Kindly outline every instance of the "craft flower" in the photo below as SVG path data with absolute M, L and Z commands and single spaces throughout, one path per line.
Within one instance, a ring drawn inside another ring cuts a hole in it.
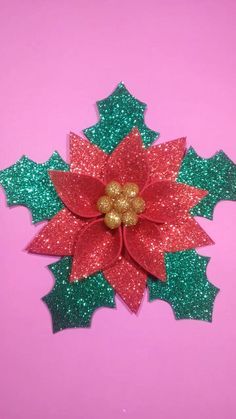
M 200 216 L 212 219 L 215 205 L 222 200 L 236 200 L 236 166 L 222 150 L 206 160 L 199 156 L 191 146 L 187 151 L 185 138 L 151 146 L 159 137 L 159 133 L 146 126 L 144 115 L 146 104 L 135 98 L 121 82 L 110 96 L 97 102 L 99 120 L 93 125 L 83 130 L 85 139 L 70 133 L 70 164 L 66 163 L 56 151 L 45 163 L 37 163 L 24 156 L 11 166 L 0 171 L 0 184 L 5 189 L 8 206 L 24 205 L 31 211 L 33 223 L 49 220 L 27 248 L 31 252 L 63 257 L 48 266 L 55 279 L 53 288 L 42 298 L 51 312 L 53 332 L 69 328 L 90 326 L 93 314 L 98 307 L 115 307 L 115 293 L 119 294 L 133 313 L 138 311 L 146 286 L 149 301 L 162 300 L 170 304 L 176 319 L 193 319 L 211 321 L 214 301 L 219 289 L 208 280 L 206 272 L 209 258 L 198 254 L 195 248 L 213 243 L 193 217 Z
M 50 176 L 58 195 L 65 206 L 39 233 L 27 248 L 30 252 L 62 256 L 73 256 L 73 260 L 70 281 L 82 280 L 96 272 L 102 271 L 106 279 L 123 299 L 132 311 L 137 312 L 145 289 L 148 274 L 162 281 L 166 280 L 164 253 L 180 251 L 208 245 L 213 243 L 189 212 L 208 192 L 176 181 L 179 170 L 185 151 L 185 139 L 181 138 L 167 143 L 144 148 L 139 130 L 135 128 L 120 143 L 110 156 L 88 141 L 74 134 L 70 134 L 70 172 L 50 171 Z

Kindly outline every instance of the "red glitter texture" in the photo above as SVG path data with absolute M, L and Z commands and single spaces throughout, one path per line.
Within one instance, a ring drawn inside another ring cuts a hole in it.
M 181 138 L 164 143 L 152 146 L 147 149 L 147 157 L 149 168 L 149 182 L 164 180 L 170 180 L 175 181 L 177 178 L 181 163 L 185 153 L 186 147 L 186 138 Z
M 140 306 L 143 296 L 144 291 L 146 286 L 147 277 L 147 273 L 131 258 L 127 252 L 124 252 L 124 255 L 120 256 L 115 264 L 109 268 L 103 271 L 104 275 L 107 280 L 133 312 L 137 312 Z
M 75 247 L 72 269 L 70 277 L 70 281 L 86 278 L 88 276 L 98 271 L 103 270 L 115 263 L 120 255 L 122 246 L 122 233 L 121 228 L 111 230 L 106 227 L 102 219 L 91 222 L 79 235 Z
M 159 181 L 151 184 L 144 189 L 142 196 L 146 203 L 146 208 L 145 213 L 143 216 L 148 219 L 158 223 L 170 222 L 176 220 L 176 218 L 182 217 L 189 212 L 189 210 L 199 202 L 203 198 L 207 195 L 206 191 L 189 186 L 185 184 L 178 183 L 171 181 Z
M 86 224 L 86 223 L 73 214 L 66 208 L 64 208 L 49 221 L 27 248 L 28 251 L 34 253 L 45 254 L 59 256 L 69 256 L 73 255 L 74 251 L 74 244 L 78 234 L 81 230 Z
M 140 219 L 138 224 L 133 227 L 124 228 L 124 241 L 126 248 L 133 259 L 145 270 L 150 273 L 155 277 L 161 280 L 165 280 L 166 277 L 164 259 L 164 253 L 162 249 L 161 234 L 159 229 L 154 223 L 144 219 Z
M 28 247 L 30 252 L 64 256 L 73 255 L 73 262 L 70 281 L 79 280 L 101 270 L 108 281 L 132 311 L 137 312 L 141 302 L 145 287 L 148 273 L 160 280 L 166 280 L 164 253 L 190 249 L 214 243 L 189 214 L 189 210 L 205 196 L 207 192 L 175 181 L 185 152 L 185 139 L 181 138 L 170 142 L 145 149 L 139 131 L 135 128 L 119 145 L 113 153 L 109 156 L 86 140 L 73 134 L 70 135 L 70 155 L 71 161 L 70 172 L 51 171 L 50 175 L 56 190 L 66 207 L 55 216 L 39 233 Z M 102 216 L 95 207 L 98 199 L 104 192 L 105 184 L 112 180 L 116 180 L 123 184 L 131 181 L 138 185 L 146 204 L 146 209 L 140 216 L 136 226 L 120 228 L 112 230 L 105 226 Z
M 91 144 L 88 140 L 81 137 L 73 133 L 70 133 L 70 171 L 79 174 L 86 174 L 90 176 L 95 177 L 103 181 L 104 179 L 104 171 L 105 167 L 108 157 L 106 153 L 105 153 L 95 145 Z
M 138 185 L 140 190 L 142 190 L 148 180 L 149 170 L 146 154 L 146 151 L 143 147 L 143 142 L 138 129 L 134 128 L 131 132 L 118 146 L 111 155 L 107 162 L 106 175 L 106 180 L 107 182 L 115 180 L 123 184 L 127 182 L 133 182 Z
M 96 205 L 98 199 L 104 192 L 105 186 L 102 182 L 95 178 L 91 177 L 87 175 L 79 175 L 74 173 L 57 171 L 49 171 L 50 176 L 56 190 L 59 196 L 67 208 L 73 213 L 81 217 L 92 218 L 100 215 L 99 211 L 97 210 Z

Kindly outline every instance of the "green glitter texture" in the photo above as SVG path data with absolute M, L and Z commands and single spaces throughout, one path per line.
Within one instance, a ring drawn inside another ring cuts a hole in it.
M 144 144 L 147 146 L 151 145 L 153 141 L 159 137 L 159 133 L 153 131 L 146 126 L 144 120 L 144 112 L 146 108 L 146 104 L 141 102 L 131 95 L 123 83 L 120 83 L 112 94 L 105 99 L 97 102 L 100 118 L 99 122 L 83 131 L 87 138 L 93 143 L 100 147 L 105 153 L 111 153 L 124 137 L 131 131 L 133 127 L 138 127 L 139 130 L 143 139 Z
M 211 322 L 214 301 L 219 289 L 209 282 L 206 275 L 206 268 L 210 258 L 201 256 L 193 250 L 172 253 L 166 253 L 165 258 L 167 274 L 167 282 L 150 279 L 148 280 L 149 296 L 150 301 L 157 299 L 163 300 L 167 302 L 172 306 L 176 319 L 191 319 L 202 320 Z
M 113 288 L 107 282 L 101 272 L 91 276 L 83 280 L 70 283 L 68 279 L 71 270 L 72 258 L 70 257 L 64 257 L 57 262 L 48 266 L 55 278 L 55 285 L 51 292 L 43 298 L 51 313 L 54 333 L 67 328 L 85 327 L 89 327 L 91 323 L 91 318 L 95 310 L 102 306 L 111 308 L 115 307 L 114 294 Z
M 199 204 L 192 209 L 191 215 L 196 216 L 202 216 L 211 219 L 213 218 L 213 213 L 215 205 L 221 200 L 236 200 L 236 166 L 227 156 L 222 150 L 209 159 L 205 159 L 198 156 L 194 149 L 190 147 L 182 163 L 177 181 L 207 190 L 209 193 Z
M 8 206 L 19 205 L 25 206 L 32 212 L 32 222 L 34 223 L 52 218 L 56 213 L 64 207 L 54 188 L 52 183 L 48 175 L 48 170 L 69 170 L 69 166 L 64 161 L 57 152 L 54 152 L 48 161 L 44 163 L 38 164 L 24 155 L 18 162 L 4 170 L 0 171 L 0 183 L 5 190 L 7 199 Z

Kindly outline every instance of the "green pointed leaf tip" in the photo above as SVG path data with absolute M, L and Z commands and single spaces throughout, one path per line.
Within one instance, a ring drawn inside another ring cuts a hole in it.
M 191 214 L 194 216 L 202 216 L 211 219 L 213 218 L 213 213 L 215 205 L 221 200 L 236 200 L 236 166 L 227 156 L 223 151 L 216 153 L 213 157 L 206 159 L 199 157 L 192 147 L 190 148 L 185 156 L 181 166 L 178 178 L 179 182 L 185 183 L 208 191 L 208 195 L 197 205 L 192 209 Z
M 97 102 L 100 118 L 99 122 L 83 131 L 87 138 L 93 143 L 100 147 L 105 153 L 111 153 L 119 143 L 134 127 L 138 127 L 145 145 L 147 146 L 151 145 L 153 141 L 159 137 L 160 134 L 150 129 L 145 125 L 144 118 L 144 112 L 146 108 L 146 104 L 142 103 L 129 93 L 124 84 L 120 83 L 112 94 L 105 99 Z
M 96 309 L 102 306 L 111 308 L 115 307 L 114 294 L 113 288 L 107 282 L 101 272 L 88 277 L 84 280 L 76 281 L 72 283 L 69 282 L 69 275 L 71 270 L 72 258 L 70 257 L 65 257 L 58 261 L 48 266 L 55 278 L 55 283 L 51 292 L 43 298 L 51 313 L 54 333 L 67 328 L 85 327 L 89 327 L 91 323 L 91 319 L 93 314 Z
M 150 279 L 148 280 L 149 296 L 150 301 L 157 299 L 163 300 L 167 302 L 172 306 L 176 319 L 192 319 L 208 321 L 212 321 L 212 314 L 214 301 L 219 289 L 209 282 L 206 275 L 206 268 L 210 258 L 201 256 L 194 250 L 172 253 L 166 253 L 165 259 L 167 274 L 167 282 Z
M 25 206 L 31 211 L 33 224 L 34 223 L 52 218 L 57 212 L 63 208 L 62 202 L 58 196 L 48 175 L 48 170 L 61 170 L 65 171 L 69 170 L 69 166 L 64 161 L 57 152 L 55 151 L 47 162 L 38 164 L 27 157 L 25 155 L 13 165 L 4 170 L 0 171 L 0 183 L 3 187 L 6 194 L 8 206 L 19 205 Z

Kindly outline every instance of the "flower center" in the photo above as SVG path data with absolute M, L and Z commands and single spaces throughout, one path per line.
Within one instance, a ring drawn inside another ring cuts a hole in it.
M 145 202 L 142 197 L 139 196 L 139 188 L 137 184 L 130 182 L 125 183 L 123 186 L 117 181 L 110 181 L 106 186 L 105 190 L 105 194 L 98 199 L 97 203 L 97 207 L 99 211 L 103 214 L 105 214 L 104 219 L 104 224 L 111 229 L 117 228 L 122 224 L 126 226 L 133 226 L 137 224 L 138 220 L 138 214 L 142 213 L 145 209 Z

